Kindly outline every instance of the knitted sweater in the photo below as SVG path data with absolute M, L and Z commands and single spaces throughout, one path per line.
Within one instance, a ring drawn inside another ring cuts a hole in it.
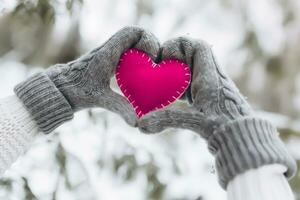
M 0 99 L 0 173 L 3 174 L 11 165 L 20 156 L 29 149 L 31 143 L 37 134 L 39 134 L 38 127 L 33 119 L 20 100 L 15 96 L 11 96 L 6 98 Z M 281 199 L 290 200 L 294 199 L 292 192 L 286 179 L 283 174 L 286 170 L 286 167 L 276 164 L 271 165 L 266 165 L 257 169 L 253 169 L 237 176 L 231 181 L 230 181 L 227 189 L 228 199 L 231 200 L 283 200 Z

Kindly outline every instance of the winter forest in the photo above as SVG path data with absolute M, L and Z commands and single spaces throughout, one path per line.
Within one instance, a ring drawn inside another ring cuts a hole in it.
M 300 1 L 294 0 L 119 0 L 0 0 L 0 98 L 12 95 L 14 86 L 25 78 L 54 64 L 68 62 L 100 45 L 119 29 L 127 25 L 139 25 L 151 31 L 163 42 L 168 39 L 182 35 L 205 40 L 211 44 L 219 63 L 235 82 L 259 115 L 272 121 L 279 129 L 280 135 L 300 167 L 300 7 Z M 142 200 L 226 200 L 226 192 L 218 185 L 214 167 L 214 161 L 207 149 L 205 141 L 191 131 L 170 129 L 163 134 L 153 135 L 144 135 L 138 129 L 130 127 L 118 115 L 100 108 L 78 112 L 74 120 L 60 127 L 51 135 L 38 137 L 28 152 L 15 163 L 0 179 L 0 199 L 7 200 L 117 200 L 121 199 Z M 295 196 L 300 200 L 300 171 L 290 182 Z M 118 90 L 115 80 L 110 83 L 114 89 Z

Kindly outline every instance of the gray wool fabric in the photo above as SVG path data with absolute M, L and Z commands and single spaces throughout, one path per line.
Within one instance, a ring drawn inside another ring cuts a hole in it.
M 208 147 L 210 151 L 216 157 L 216 167 L 220 184 L 225 190 L 229 181 L 233 179 L 236 175 L 240 174 L 250 169 L 257 168 L 264 165 L 277 163 L 285 165 L 288 169 L 285 175 L 289 178 L 293 176 L 296 170 L 296 163 L 287 151 L 279 137 L 278 133 L 271 123 L 265 120 L 255 117 L 252 109 L 233 82 L 219 67 L 215 59 L 210 46 L 206 42 L 189 38 L 181 37 L 176 39 L 170 40 L 163 44 L 162 49 L 162 59 L 171 58 L 176 58 L 184 61 L 191 67 L 192 73 L 192 82 L 185 95 L 191 105 L 186 108 L 176 108 L 172 107 L 150 113 L 139 120 L 138 125 L 141 131 L 148 133 L 156 133 L 170 127 L 190 129 L 196 132 L 207 141 Z
M 296 170 L 295 160 L 290 156 L 279 137 L 277 132 L 273 125 L 268 121 L 256 118 L 243 118 L 235 121 L 231 121 L 225 125 L 223 125 L 217 130 L 216 130 L 208 140 L 208 147 L 210 151 L 216 158 L 216 163 L 215 163 L 218 174 L 219 182 L 223 188 L 226 188 L 228 181 L 233 179 L 238 174 L 240 174 L 252 168 L 257 168 L 263 165 L 276 163 L 288 166 L 286 174 L 285 172 L 286 177 L 292 177 Z
M 150 33 L 141 28 L 132 26 L 123 28 L 115 34 L 107 41 L 103 45 L 74 61 L 66 64 L 58 64 L 51 67 L 42 74 L 38 74 L 32 77 L 16 86 L 15 91 L 17 95 L 23 102 L 26 107 L 31 113 L 42 131 L 46 133 L 50 132 L 63 123 L 73 117 L 73 113 L 82 109 L 96 107 L 102 107 L 119 114 L 124 118 L 126 122 L 132 126 L 136 126 L 137 120 L 134 110 L 125 97 L 114 92 L 110 87 L 110 81 L 115 72 L 117 66 L 121 55 L 126 49 L 135 47 L 142 50 L 149 54 L 154 59 L 159 50 L 159 41 Z
M 46 74 L 42 73 L 38 73 L 17 85 L 14 90 L 16 94 L 30 112 L 34 120 L 35 120 L 41 131 L 45 133 L 49 133 L 63 123 L 73 118 L 73 111 L 69 103 Z

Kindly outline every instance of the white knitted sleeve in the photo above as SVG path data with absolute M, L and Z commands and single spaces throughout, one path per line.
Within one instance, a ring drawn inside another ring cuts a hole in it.
M 266 165 L 257 169 L 248 170 L 248 171 L 235 177 L 232 181 L 230 181 L 228 185 L 227 192 L 228 200 L 294 200 L 293 194 L 285 176 L 282 174 L 288 169 L 284 166 L 279 164 L 273 164 L 269 165 Z
M 35 136 L 39 132 L 37 126 L 31 117 L 29 113 L 25 108 L 20 100 L 15 96 L 12 96 L 0 99 L 0 174 L 2 174 L 10 167 L 12 163 L 16 161 L 18 157 L 24 153 L 29 147 Z

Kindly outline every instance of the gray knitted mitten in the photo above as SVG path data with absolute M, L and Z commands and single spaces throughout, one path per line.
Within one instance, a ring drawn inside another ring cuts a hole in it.
M 215 59 L 210 46 L 203 41 L 199 41 L 187 38 L 176 38 L 178 39 L 168 41 L 163 45 L 162 58 L 176 58 L 185 61 L 191 68 L 193 73 L 191 87 L 187 90 L 186 95 L 191 105 L 187 108 L 183 109 L 175 108 L 169 108 L 151 113 L 142 118 L 139 122 L 139 127 L 143 132 L 150 133 L 160 132 L 166 128 L 171 127 L 190 129 L 198 133 L 207 141 L 209 150 L 216 158 L 216 168 L 221 186 L 226 189 L 228 182 L 233 179 L 236 175 L 242 173 L 251 168 L 257 168 L 263 165 L 275 163 L 279 163 L 285 165 L 288 169 L 285 175 L 290 178 L 296 171 L 296 163 L 287 151 L 284 145 L 280 139 L 276 130 L 270 122 L 253 116 L 252 109 L 230 78 L 222 72 Z
M 110 87 L 110 79 L 113 76 L 121 55 L 126 49 L 134 47 L 142 50 L 146 52 L 154 59 L 159 49 L 159 43 L 155 37 L 150 33 L 138 27 L 125 27 L 119 31 L 114 35 L 100 47 L 95 49 L 89 53 L 72 62 L 65 64 L 58 64 L 51 67 L 44 73 L 39 73 L 19 84 L 15 88 L 15 94 L 21 99 L 36 121 L 41 130 L 47 134 L 66 121 L 72 119 L 74 112 L 85 108 L 100 107 L 110 110 L 119 114 L 132 126 L 136 126 L 136 115 L 132 107 L 124 97 L 112 91 Z

